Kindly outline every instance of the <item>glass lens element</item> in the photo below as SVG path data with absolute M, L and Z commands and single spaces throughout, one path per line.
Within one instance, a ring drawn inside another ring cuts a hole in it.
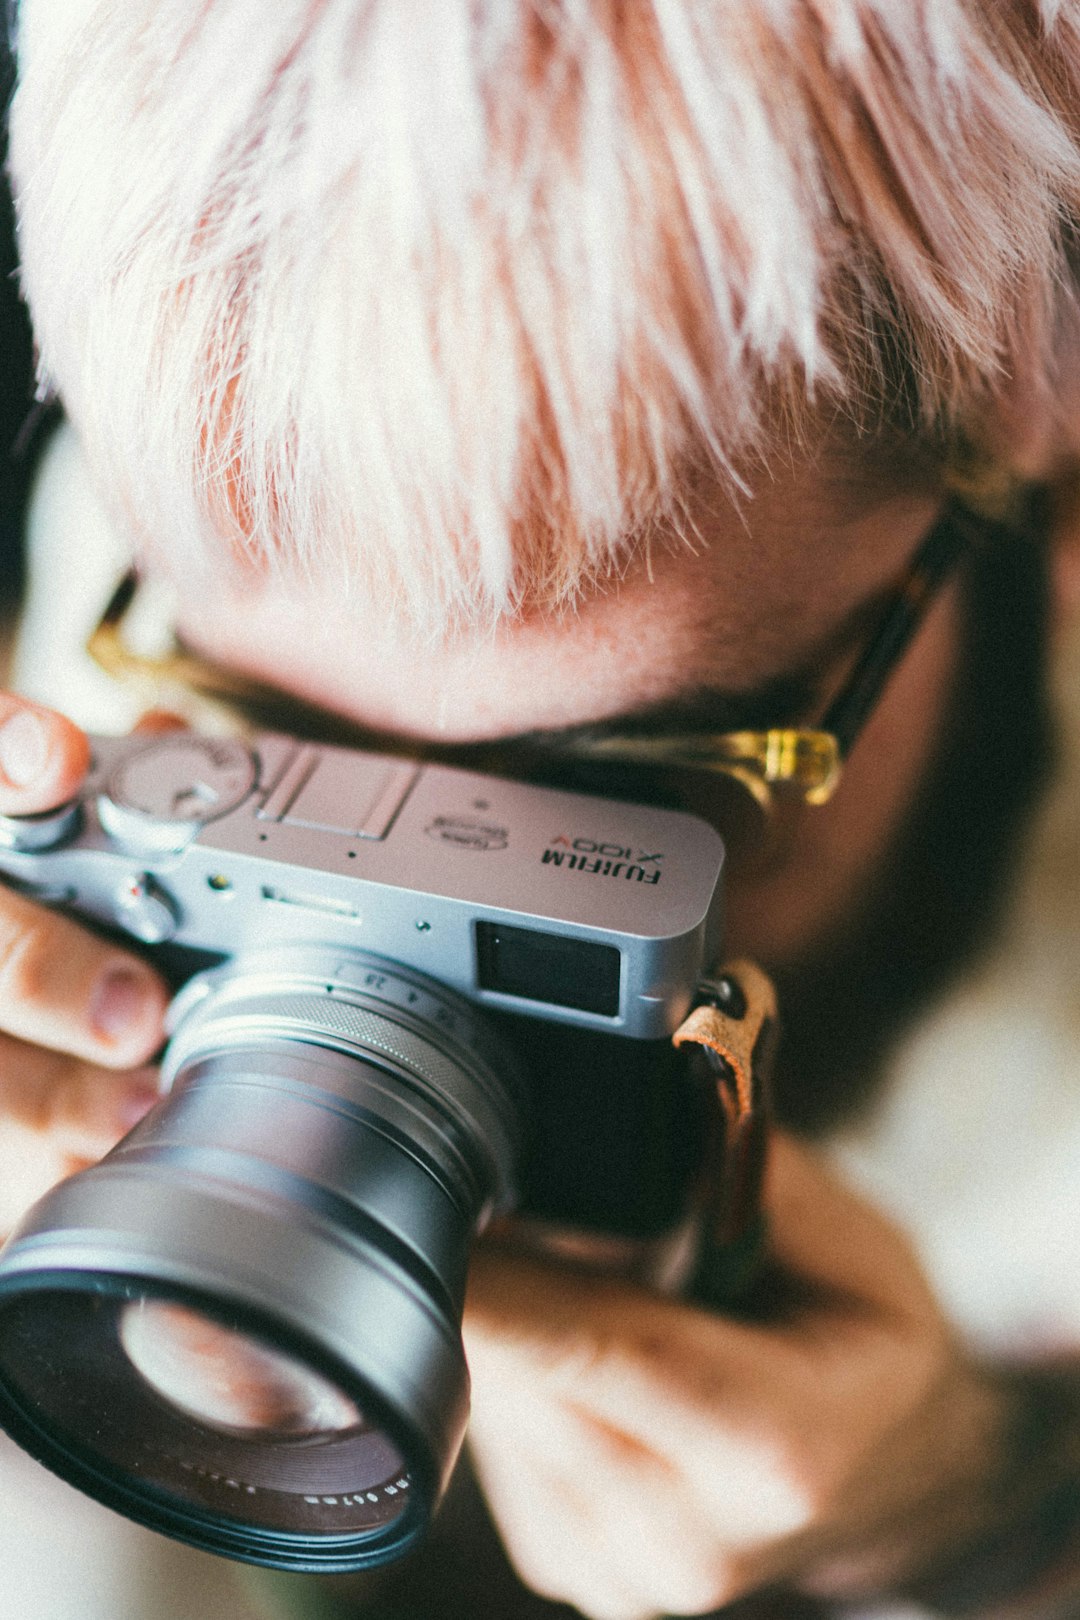
M 129 1359 L 148 1385 L 180 1412 L 221 1433 L 248 1433 L 280 1438 L 344 1432 L 361 1426 L 364 1420 L 358 1407 L 329 1381 L 300 1362 L 251 1335 L 224 1326 L 191 1307 L 163 1300 L 143 1299 L 129 1303 L 120 1314 L 119 1339 Z

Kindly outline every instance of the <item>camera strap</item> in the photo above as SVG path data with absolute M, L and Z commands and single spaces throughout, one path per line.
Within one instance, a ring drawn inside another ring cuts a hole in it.
M 769 1083 L 778 1035 L 777 1000 L 771 980 L 755 963 L 740 959 L 724 965 L 717 974 L 699 982 L 695 1007 L 673 1037 L 675 1046 L 687 1050 L 703 1088 L 707 1121 L 705 1150 L 694 1193 L 691 1216 L 692 1243 L 679 1292 L 703 1305 L 731 1307 L 753 1282 L 763 1251 L 765 1231 L 762 1196 L 768 1142 Z

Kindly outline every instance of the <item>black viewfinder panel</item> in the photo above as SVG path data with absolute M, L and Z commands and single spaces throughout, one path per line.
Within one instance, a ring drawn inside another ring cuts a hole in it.
M 476 922 L 478 988 L 612 1018 L 619 1014 L 621 954 L 616 947 L 540 931 L 485 922 Z

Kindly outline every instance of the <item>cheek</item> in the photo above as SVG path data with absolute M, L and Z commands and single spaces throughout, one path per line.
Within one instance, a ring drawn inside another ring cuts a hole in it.
M 786 965 L 836 929 L 857 907 L 866 883 L 888 853 L 925 776 L 940 730 L 955 660 L 958 631 L 958 606 L 951 591 L 935 608 L 852 751 L 840 786 L 829 804 L 820 808 L 794 807 L 780 814 L 760 850 L 741 859 L 737 840 L 734 845 L 728 894 L 728 949 L 747 953 L 774 965 Z

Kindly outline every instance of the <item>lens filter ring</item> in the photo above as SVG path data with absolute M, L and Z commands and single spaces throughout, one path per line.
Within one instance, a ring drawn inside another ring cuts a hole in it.
M 331 1572 L 367 1568 L 399 1556 L 422 1535 L 446 1480 L 465 1422 L 464 1369 L 450 1343 L 420 1371 L 436 1407 L 435 1431 L 405 1379 L 404 1398 L 352 1345 L 338 1358 L 329 1320 L 318 1321 L 318 1305 L 283 1286 L 266 1314 L 251 1308 L 250 1299 L 271 1293 L 265 1279 L 245 1278 L 247 1300 L 238 1293 L 232 1265 L 201 1266 L 198 1289 L 176 1281 L 178 1243 L 170 1256 L 154 1234 L 155 1275 L 124 1250 L 122 1227 L 148 1202 L 146 1187 L 126 1202 L 115 1185 L 83 1201 L 88 1223 L 93 1203 L 107 1204 L 115 1231 L 107 1244 L 72 1241 L 75 1225 L 62 1209 L 52 1233 L 11 1245 L 0 1263 L 0 1424 L 38 1460 L 96 1499 L 153 1529 L 213 1553 L 284 1569 Z M 133 1357 L 124 1332 L 125 1314 L 144 1305 L 175 1307 L 222 1330 L 237 1343 L 250 1342 L 335 1392 L 333 1420 L 299 1434 L 275 1416 L 263 1430 L 223 1422 L 221 1407 L 192 1416 L 192 1402 L 178 1403 L 176 1384 Z M 394 1329 L 370 1284 L 352 1265 L 353 1312 L 368 1304 L 384 1323 L 386 1358 L 393 1361 L 403 1328 Z M 156 1187 L 150 1194 L 176 1229 L 193 1234 L 182 1203 Z M 416 1351 L 415 1330 L 423 1331 L 424 1302 L 396 1299 L 394 1308 L 406 1310 L 405 1338 Z M 233 1244 L 245 1225 L 265 1224 L 266 1211 L 232 1210 Z M 305 1244 L 309 1281 L 318 1265 L 318 1245 Z M 297 1334 L 294 1318 L 306 1311 L 312 1330 Z M 106 1249 L 123 1270 L 100 1270 Z M 323 1284 L 335 1288 L 333 1273 L 324 1267 Z M 341 1423 L 350 1407 L 358 1421 Z

